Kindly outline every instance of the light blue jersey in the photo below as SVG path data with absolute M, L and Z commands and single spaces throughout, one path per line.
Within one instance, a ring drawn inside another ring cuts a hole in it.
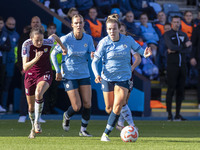
M 102 69 L 101 76 L 104 80 L 109 81 L 125 81 L 130 79 L 131 77 L 131 62 L 130 64 L 131 58 L 131 49 L 143 56 L 144 52 L 144 49 L 131 37 L 120 34 L 120 38 L 119 41 L 115 42 L 112 41 L 109 36 L 107 36 L 100 41 L 98 45 L 97 49 L 94 55 L 94 59 L 92 63 L 92 69 L 95 75 L 95 77 L 99 74 L 97 70 L 97 65 L 100 59 L 102 58 L 103 67 Z
M 95 50 L 93 43 L 92 37 L 90 35 L 83 33 L 83 35 L 82 39 L 78 40 L 75 38 L 73 32 L 70 32 L 70 33 L 60 38 L 63 44 L 68 50 L 68 51 L 67 55 L 63 55 L 62 57 L 62 61 L 61 68 L 62 72 L 60 71 L 59 66 L 57 61 L 56 56 L 58 53 L 62 53 L 62 50 L 60 46 L 56 46 L 54 50 L 52 51 L 51 58 L 54 65 L 55 69 L 57 73 L 61 72 L 64 79 L 79 79 L 91 77 L 90 76 L 88 65 L 88 61 L 90 54 L 90 52 L 94 52 Z

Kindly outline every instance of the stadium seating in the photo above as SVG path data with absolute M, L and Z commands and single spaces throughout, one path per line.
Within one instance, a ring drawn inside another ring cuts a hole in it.
M 168 3 L 164 3 L 166 4 L 163 4 L 163 10 L 167 17 L 167 21 L 170 22 L 171 22 L 171 18 L 174 16 L 180 16 L 182 18 L 183 15 L 181 11 L 180 13 L 179 6 L 176 4 Z

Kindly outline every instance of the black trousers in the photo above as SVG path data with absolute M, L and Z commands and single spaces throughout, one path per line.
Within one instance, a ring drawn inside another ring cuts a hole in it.
M 197 93 L 198 97 L 198 104 L 200 104 L 200 69 L 198 69 L 198 83 L 197 87 L 198 87 L 197 91 L 198 95 Z
M 186 76 L 186 65 L 182 65 L 180 68 L 178 65 L 179 64 L 171 64 L 167 66 L 167 82 L 168 88 L 166 96 L 166 99 L 167 111 L 170 116 L 172 113 L 171 108 L 172 110 L 172 100 L 175 90 L 176 92 L 176 115 L 178 115 L 180 114 L 181 104 L 184 98 L 184 91 Z

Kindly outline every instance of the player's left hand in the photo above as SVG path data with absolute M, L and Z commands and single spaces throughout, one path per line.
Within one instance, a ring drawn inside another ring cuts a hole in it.
M 146 58 L 152 55 L 152 52 L 150 47 L 146 47 L 145 51 L 144 52 L 144 57 Z

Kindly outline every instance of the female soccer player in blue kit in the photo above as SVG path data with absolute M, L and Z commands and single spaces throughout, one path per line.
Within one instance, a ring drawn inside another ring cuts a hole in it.
M 64 86 L 67 93 L 70 99 L 71 105 L 68 109 L 63 115 L 63 122 L 62 126 L 65 131 L 68 131 L 70 126 L 69 125 L 70 118 L 81 109 L 81 97 L 83 102 L 82 120 L 81 128 L 78 136 L 92 136 L 86 130 L 90 118 L 91 102 L 91 90 L 90 75 L 88 65 L 88 57 L 94 53 L 95 49 L 93 43 L 92 37 L 90 35 L 83 33 L 84 21 L 82 15 L 76 15 L 72 17 L 72 24 L 73 31 L 66 35 L 60 38 L 61 40 L 68 51 L 66 55 L 63 55 L 62 62 L 62 71 L 60 71 L 56 57 L 56 54 L 63 52 L 59 46 L 55 48 L 52 52 L 51 57 L 56 70 L 56 80 L 60 80 L 64 77 Z
M 128 100 L 130 96 L 130 94 L 133 89 L 133 77 L 132 77 L 129 82 L 130 84 L 128 94 L 126 100 L 126 104 L 124 105 L 123 106 L 120 113 L 120 118 L 119 116 L 118 122 L 116 126 L 116 130 L 117 129 L 121 131 L 123 129 L 124 125 L 124 121 L 126 120 L 129 126 L 135 126 L 135 125 L 133 120 L 131 111 L 128 105 Z M 131 68 L 132 74 L 133 76 L 133 72 L 137 66 L 141 63 L 141 59 L 140 55 L 132 50 L 131 51 L 131 59 L 133 56 L 134 58 L 134 62 L 132 62 L 132 58 L 131 60 L 132 70 Z M 126 26 L 124 23 L 120 23 L 120 34 L 122 34 L 127 35 Z M 136 128 L 138 129 L 137 126 Z
M 101 141 L 111 141 L 108 137 L 109 134 L 113 129 L 119 117 L 122 106 L 126 104 L 126 98 L 128 94 L 129 84 L 129 79 L 131 79 L 131 65 L 130 63 L 131 57 L 130 53 L 132 48 L 136 52 L 145 57 L 149 57 L 152 53 L 150 48 L 146 48 L 145 50 L 129 36 L 124 35 L 120 34 L 120 23 L 116 15 L 109 15 L 106 22 L 106 26 L 108 35 L 100 41 L 94 54 L 94 58 L 92 62 L 92 69 L 94 73 L 95 77 L 95 83 L 101 83 L 106 107 L 106 112 L 110 114 L 108 120 L 106 128 L 101 138 Z M 100 76 L 98 72 L 98 62 L 102 58 L 103 64 L 102 71 Z

